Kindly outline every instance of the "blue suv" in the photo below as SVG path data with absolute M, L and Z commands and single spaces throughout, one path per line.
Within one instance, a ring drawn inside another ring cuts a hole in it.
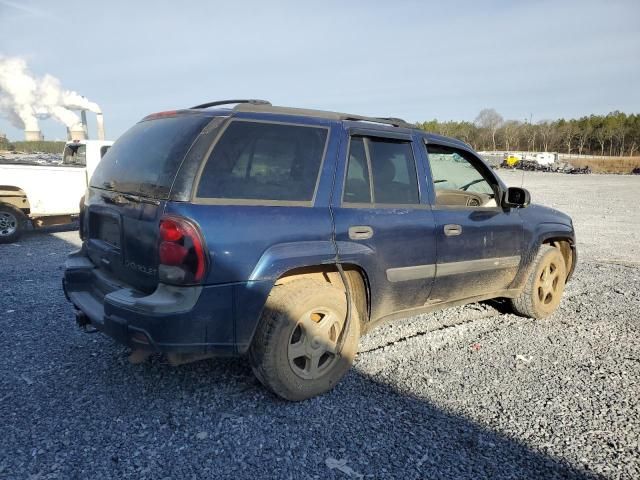
M 101 331 L 133 349 L 130 360 L 142 361 L 153 352 L 165 353 L 173 365 L 219 355 L 246 355 L 261 383 L 288 400 L 302 400 L 330 390 L 350 367 L 357 350 L 359 336 L 384 321 L 491 298 L 507 298 L 516 313 L 538 319 L 554 312 L 576 264 L 575 235 L 571 219 L 559 211 L 529 204 L 529 193 L 521 188 L 508 188 L 471 148 L 460 141 L 427 133 L 402 120 L 273 106 L 261 100 L 229 100 L 149 115 L 120 137 L 97 167 L 81 205 L 80 233 L 84 244 L 67 259 L 63 285 L 80 325 Z

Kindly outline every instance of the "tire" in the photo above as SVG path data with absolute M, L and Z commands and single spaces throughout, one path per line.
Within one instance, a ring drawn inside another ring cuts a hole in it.
M 344 291 L 325 283 L 308 279 L 300 279 L 274 287 L 268 299 L 249 351 L 249 357 L 254 373 L 261 383 L 280 397 L 292 401 L 301 401 L 324 393 L 332 389 L 348 371 L 357 352 L 360 329 L 360 319 L 353 301 L 348 331 L 344 331 L 344 343 L 340 355 L 335 352 L 336 343 L 346 319 L 346 303 Z
M 511 299 L 512 308 L 516 314 L 532 318 L 540 319 L 551 315 L 559 306 L 564 289 L 567 275 L 565 260 L 559 249 L 548 245 L 542 245 L 535 259 L 525 286 L 518 297 Z
M 24 214 L 19 210 L 9 205 L 0 205 L 0 243 L 12 243 L 18 240 L 25 228 L 26 218 Z

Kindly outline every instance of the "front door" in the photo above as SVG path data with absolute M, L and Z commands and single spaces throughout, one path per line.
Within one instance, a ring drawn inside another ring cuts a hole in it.
M 434 234 L 435 223 L 426 197 L 421 199 L 421 191 L 417 178 L 425 178 L 424 164 L 416 165 L 414 145 L 410 136 L 389 138 L 377 133 L 351 134 L 349 143 L 342 150 L 341 157 L 347 160 L 340 163 L 332 205 L 339 258 L 341 262 L 358 264 L 367 272 L 371 295 L 371 319 L 376 320 L 395 311 L 423 306 L 427 302 L 435 271 L 436 252 Z
M 445 144 L 426 143 L 433 190 L 433 210 L 436 226 L 437 258 L 436 276 L 431 295 L 431 303 L 451 301 L 489 294 L 507 289 L 515 277 L 521 260 L 523 237 L 522 221 L 517 210 L 500 207 L 500 187 L 497 179 L 487 166 L 469 151 Z

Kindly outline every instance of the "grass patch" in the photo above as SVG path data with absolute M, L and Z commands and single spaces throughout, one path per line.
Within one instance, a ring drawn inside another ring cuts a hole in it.
M 16 151 L 28 153 L 42 152 L 45 153 L 60 154 L 62 153 L 66 142 L 62 141 L 16 141 L 14 142 L 0 142 L 0 150 Z
M 626 157 L 612 158 L 607 158 L 572 159 L 567 160 L 572 166 L 583 168 L 581 167 L 589 166 L 594 174 L 595 173 L 630 174 L 634 168 L 640 167 L 640 157 Z

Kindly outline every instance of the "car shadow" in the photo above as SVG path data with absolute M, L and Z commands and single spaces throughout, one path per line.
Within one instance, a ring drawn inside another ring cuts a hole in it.
M 128 351 L 101 334 L 85 335 L 74 324 L 72 307 L 67 303 L 60 288 L 61 258 L 44 255 L 36 260 L 41 274 L 30 289 L 18 290 L 13 286 L 23 279 L 19 249 L 0 248 L 0 261 L 9 268 L 0 281 L 0 290 L 11 291 L 18 300 L 38 290 L 26 306 L 0 305 L 0 312 L 15 312 L 5 316 L 0 338 L 5 358 L 0 364 L 4 392 L 2 408 L 10 425 L 0 443 L 0 474 L 19 467 L 34 475 L 55 472 L 65 478 L 79 477 L 200 478 L 390 478 L 513 479 L 552 478 L 586 479 L 595 477 L 505 434 L 437 404 L 426 396 L 415 395 L 408 384 L 401 389 L 362 372 L 357 363 L 334 391 L 297 404 L 281 400 L 259 384 L 244 358 L 213 359 L 172 368 L 160 355 L 139 366 L 128 363 Z M 69 252 L 77 247 L 55 235 L 41 237 L 25 235 L 27 247 L 40 246 L 45 251 Z

